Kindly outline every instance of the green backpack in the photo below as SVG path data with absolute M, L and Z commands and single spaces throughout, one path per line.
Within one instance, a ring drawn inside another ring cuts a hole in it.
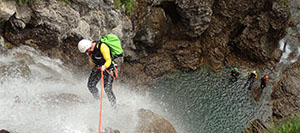
M 99 40 L 102 42 L 106 44 L 110 49 L 112 55 L 112 59 L 114 59 L 118 57 L 122 57 L 123 55 L 123 50 L 122 48 L 120 39 L 114 34 L 110 33 L 110 34 L 104 36 Z

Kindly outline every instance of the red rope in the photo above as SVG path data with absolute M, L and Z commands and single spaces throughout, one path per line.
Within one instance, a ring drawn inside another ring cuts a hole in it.
M 100 101 L 101 99 L 100 103 L 100 107 L 99 122 L 99 133 L 101 133 L 101 123 L 102 111 L 102 107 L 103 99 L 102 101 L 103 97 L 103 72 L 100 68 L 101 72 L 101 90 Z M 106 72 L 114 78 L 115 81 L 116 78 L 112 75 L 114 74 L 111 74 L 106 68 Z M 112 87 L 118 94 L 118 91 L 112 86 Z M 100 69 L 98 68 L 96 67 L 96 69 Z
M 100 110 L 99 123 L 99 133 L 101 133 L 101 123 L 102 109 L 102 105 L 103 91 L 103 71 L 101 71 L 101 93 L 100 100 L 101 98 L 100 105 Z
M 116 77 L 106 69 L 106 71 L 109 75 L 113 77 L 114 80 L 116 80 Z M 114 89 L 119 95 L 119 93 L 115 87 L 113 86 L 111 87 Z

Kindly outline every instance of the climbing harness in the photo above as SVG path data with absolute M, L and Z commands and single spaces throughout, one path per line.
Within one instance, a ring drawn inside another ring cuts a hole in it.
M 113 74 L 106 69 L 105 71 L 115 80 L 118 78 L 118 65 L 116 64 L 114 64 L 114 74 Z M 118 93 L 117 89 L 112 85 L 112 88 Z M 96 67 L 96 69 L 100 69 L 101 71 L 101 67 Z

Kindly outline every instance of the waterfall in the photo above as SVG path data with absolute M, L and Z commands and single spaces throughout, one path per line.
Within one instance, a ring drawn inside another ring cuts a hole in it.
M 294 27 L 289 27 L 288 29 L 288 33 L 284 38 L 279 41 L 280 47 L 281 52 L 282 50 L 282 55 L 279 62 L 276 66 L 275 68 L 274 75 L 275 76 L 279 78 L 281 73 L 289 67 L 289 66 L 297 61 L 300 55 L 300 46 L 297 31 L 298 33 L 298 28 Z
M 64 66 L 62 61 L 44 56 L 34 49 L 27 46 L 22 46 L 7 51 L 5 54 L 3 53 L 0 58 L 1 83 L 0 90 L 0 121 L 1 125 L 0 129 L 5 129 L 12 132 L 27 133 L 32 133 L 36 132 L 43 133 L 97 133 L 98 131 L 100 101 L 95 101 L 87 88 L 87 79 L 88 75 L 77 76 L 71 72 Z M 158 105 L 147 95 L 141 95 L 129 90 L 130 86 L 126 86 L 119 83 L 114 83 L 115 87 L 118 91 L 116 94 L 118 107 L 114 110 L 110 104 L 105 93 L 103 99 L 102 124 L 102 129 L 108 128 L 116 129 L 122 132 L 126 132 L 130 133 L 135 132 L 138 119 L 137 114 L 137 110 L 141 108 L 149 109 L 167 119 L 173 116 L 162 111 L 165 110 Z M 180 132 L 182 129 L 175 129 Z M 98 88 L 101 86 L 98 83 Z

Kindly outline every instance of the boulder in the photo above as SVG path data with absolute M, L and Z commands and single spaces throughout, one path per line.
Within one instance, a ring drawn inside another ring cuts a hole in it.
M 176 131 L 172 125 L 167 120 L 155 113 L 149 110 L 141 108 L 138 112 L 139 120 L 140 118 L 139 123 L 137 129 L 138 132 L 143 133 L 152 133 L 150 132 L 159 133 L 176 133 Z
M 0 4 L 0 27 L 3 27 L 4 23 L 8 20 L 9 20 L 9 19 L 17 10 L 17 6 L 16 1 L 1 1 Z M 3 28 L 0 28 L 0 33 L 4 32 L 3 31 Z
M 0 129 L 0 133 L 10 133 L 6 130 L 2 129 L 1 131 Z

